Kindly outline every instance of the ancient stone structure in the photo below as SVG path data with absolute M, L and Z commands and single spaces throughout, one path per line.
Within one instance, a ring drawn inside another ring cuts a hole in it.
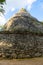
M 23 58 L 36 57 L 43 56 L 43 25 L 35 18 L 30 15 L 25 9 L 22 9 L 12 17 L 4 26 L 1 32 L 0 33 L 0 57 L 5 58 Z

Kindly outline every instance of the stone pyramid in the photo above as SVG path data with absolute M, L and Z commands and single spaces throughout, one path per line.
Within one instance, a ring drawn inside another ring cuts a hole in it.
M 17 13 L 9 19 L 7 23 L 5 24 L 3 30 L 6 31 L 14 31 L 19 32 L 17 31 L 21 32 L 30 31 L 31 32 L 35 32 L 39 33 L 40 29 L 42 26 L 38 20 L 32 16 L 31 16 L 30 12 L 29 14 L 27 10 L 22 8 L 22 9 L 17 12 L 19 13 Z
M 31 14 L 26 11 L 26 10 L 22 8 L 20 11 L 10 18 L 8 22 L 4 25 L 3 29 L 4 30 L 0 32 L 0 57 L 5 58 L 25 58 L 36 57 L 43 56 L 43 24 L 41 23 L 39 22 L 41 21 L 39 21 L 35 18 L 32 16 L 31 15 Z M 6 32 L 7 32 L 7 33 L 6 34 Z M 22 33 L 22 34 L 21 35 L 21 33 Z

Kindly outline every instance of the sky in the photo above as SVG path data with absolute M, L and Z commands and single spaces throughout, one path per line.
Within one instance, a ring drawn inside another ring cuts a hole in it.
M 11 16 L 12 16 L 22 8 L 25 8 L 32 16 L 36 18 L 40 21 L 43 21 L 43 0 L 6 0 L 6 4 L 4 4 L 4 7 L 5 11 L 4 16 L 1 12 L 0 15 L 0 25 L 1 25 L 5 24 L 8 20 L 8 18 L 9 20 Z

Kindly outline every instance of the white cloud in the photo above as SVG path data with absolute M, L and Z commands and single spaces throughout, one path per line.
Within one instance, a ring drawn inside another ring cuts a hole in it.
M 33 3 L 37 1 L 38 0 L 25 0 L 28 2 L 25 4 L 28 4 L 27 8 L 29 9 L 27 10 L 30 10 L 32 6 Z
M 11 8 L 12 13 L 15 9 L 16 8 Z
M 37 0 L 26 0 L 28 4 L 31 4 L 35 2 Z
M 38 0 L 6 0 L 6 4 L 4 6 L 5 12 L 6 10 L 5 15 L 8 14 L 9 11 L 13 12 L 14 10 L 22 8 L 26 8 L 27 5 L 27 9 L 30 10 L 32 6 L 33 3 L 37 1 Z M 5 24 L 6 23 L 6 19 L 5 18 L 1 13 L 0 18 L 0 25 Z M 9 12 L 9 14 L 10 14 L 10 13 Z
M 15 9 L 25 8 L 27 6 L 28 9 L 29 11 L 31 8 L 33 3 L 36 2 L 37 0 L 6 0 L 6 2 L 7 3 L 4 8 L 5 8 L 6 11 L 6 13 L 10 10 L 14 11 Z M 28 5 L 28 6 L 27 6 Z
M 2 25 L 6 23 L 6 19 L 5 18 L 2 14 L 1 12 L 0 14 L 0 25 Z

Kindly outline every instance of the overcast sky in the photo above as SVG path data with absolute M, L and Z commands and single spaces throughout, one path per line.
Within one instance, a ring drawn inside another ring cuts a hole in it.
M 6 0 L 6 4 L 4 5 L 5 13 L 3 16 L 0 12 L 0 25 L 5 24 L 10 17 L 16 13 L 19 9 L 23 8 L 27 9 L 27 10 L 31 15 L 35 17 L 39 20 L 42 21 L 43 19 L 43 0 Z

